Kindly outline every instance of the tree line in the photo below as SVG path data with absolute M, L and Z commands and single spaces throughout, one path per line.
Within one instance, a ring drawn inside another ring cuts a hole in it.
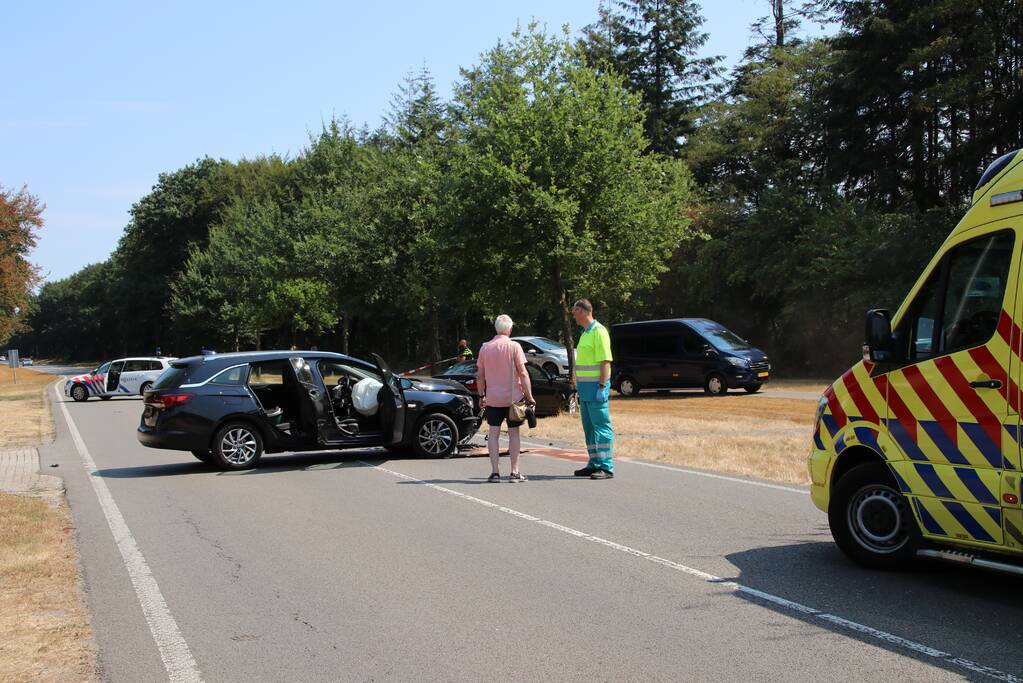
M 21 313 L 18 323 L 32 327 L 11 342 L 34 354 L 89 359 L 154 350 L 184 355 L 208 346 L 223 350 L 315 345 L 358 354 L 377 351 L 402 363 L 448 356 L 457 338 L 486 341 L 491 316 L 508 311 L 523 329 L 572 342 L 569 306 L 579 295 L 593 299 L 604 322 L 657 317 L 702 316 L 718 320 L 773 353 L 779 371 L 792 375 L 832 373 L 856 357 L 866 308 L 896 305 L 966 206 L 981 169 L 998 154 L 1023 146 L 1021 11 L 1019 2 L 983 0 L 764 1 L 765 12 L 744 59 L 727 74 L 716 57 L 705 55 L 700 7 L 690 0 L 617 0 L 599 3 L 594 23 L 575 36 L 528 26 L 463 70 L 447 102 L 425 69 L 405 79 L 382 126 L 357 129 L 343 119 L 328 121 L 296 158 L 269 156 L 235 162 L 206 158 L 160 177 L 152 192 L 136 203 L 117 248 L 108 260 L 41 287 Z M 819 22 L 832 34 L 811 39 L 806 28 Z

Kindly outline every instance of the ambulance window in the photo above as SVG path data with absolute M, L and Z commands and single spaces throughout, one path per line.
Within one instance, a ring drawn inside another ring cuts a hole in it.
M 909 357 L 910 361 L 917 361 L 929 358 L 934 355 L 933 337 L 939 302 L 942 268 L 939 266 L 919 293 L 917 299 L 914 303 L 914 312 L 911 318 L 910 337 Z
M 918 294 L 905 321 L 909 345 L 907 358 L 910 363 L 985 344 L 994 334 L 1002 311 L 1013 247 L 1014 233 L 1005 231 L 983 237 L 960 245 L 949 251 Z
M 949 353 L 985 343 L 993 336 L 1002 310 L 1013 246 L 1013 232 L 1002 232 L 958 246 L 949 254 L 948 283 L 942 319 L 941 353 Z

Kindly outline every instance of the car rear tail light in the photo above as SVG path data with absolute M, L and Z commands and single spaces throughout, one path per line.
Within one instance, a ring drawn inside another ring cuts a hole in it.
M 168 394 L 154 397 L 150 403 L 155 407 L 161 409 L 166 409 L 182 405 L 186 403 L 193 398 L 194 394 L 188 393 L 181 393 L 177 394 Z
M 472 379 L 474 380 L 470 380 L 465 383 L 466 388 L 472 391 L 476 391 L 477 389 L 477 384 L 476 380 Z

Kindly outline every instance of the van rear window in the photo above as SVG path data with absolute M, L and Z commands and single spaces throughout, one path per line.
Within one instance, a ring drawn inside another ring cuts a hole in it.
M 188 370 L 187 367 L 181 367 L 171 366 L 166 369 L 157 379 L 152 385 L 152 389 L 157 390 L 168 388 L 175 388 L 184 382 Z

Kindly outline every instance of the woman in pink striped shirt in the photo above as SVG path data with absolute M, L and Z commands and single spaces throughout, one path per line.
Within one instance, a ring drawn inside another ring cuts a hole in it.
M 492 469 L 488 482 L 500 482 L 499 467 L 499 442 L 502 423 L 507 420 L 511 469 L 509 481 L 514 482 L 526 481 L 526 477 L 519 472 L 518 463 L 521 449 L 520 432 L 521 422 L 514 422 L 509 419 L 509 409 L 511 405 L 524 399 L 530 407 L 535 406 L 524 352 L 521 346 L 510 339 L 513 322 L 509 316 L 502 314 L 495 319 L 496 336 L 482 346 L 479 354 L 477 384 L 489 429 L 488 446 Z

